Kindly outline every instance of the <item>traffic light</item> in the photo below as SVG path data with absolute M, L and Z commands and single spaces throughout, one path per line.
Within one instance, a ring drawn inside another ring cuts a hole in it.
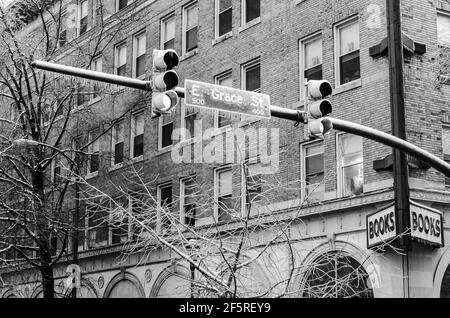
M 153 53 L 152 80 L 152 88 L 153 92 L 152 97 L 152 118 L 167 114 L 170 114 L 172 109 L 177 106 L 179 102 L 179 98 L 177 94 L 173 89 L 178 86 L 179 80 L 178 74 L 173 70 L 179 63 L 179 57 L 175 50 L 170 49 L 168 50 L 154 50 Z
M 332 105 L 330 101 L 327 97 L 331 96 L 333 90 L 331 84 L 325 80 L 311 80 L 307 82 L 308 97 L 309 101 L 308 106 L 308 131 L 310 136 L 316 138 L 323 138 L 323 136 L 331 131 L 333 127 L 331 121 L 323 118 L 332 112 Z

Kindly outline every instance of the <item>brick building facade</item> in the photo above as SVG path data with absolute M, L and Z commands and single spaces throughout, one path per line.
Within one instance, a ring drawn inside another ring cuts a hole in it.
M 229 129 L 267 128 L 279 134 L 279 163 L 277 172 L 265 175 L 257 193 L 265 195 L 255 206 L 254 220 L 276 216 L 279 220 L 296 220 L 289 224 L 289 240 L 295 255 L 291 261 L 282 240 L 277 243 L 274 259 L 260 259 L 249 270 L 256 273 L 250 287 L 264 287 L 273 296 L 283 292 L 283 287 L 271 288 L 281 281 L 286 283 L 292 262 L 296 263 L 286 294 L 294 297 L 324 296 L 305 291 L 304 287 L 314 285 L 314 278 L 303 269 L 313 262 L 321 264 L 320 257 L 338 251 L 363 275 L 366 288 L 359 296 L 388 297 L 404 297 L 402 256 L 391 249 L 377 250 L 368 248 L 366 217 L 389 206 L 394 201 L 392 165 L 376 169 L 374 163 L 383 159 L 391 152 L 390 148 L 373 141 L 334 131 L 322 141 L 310 139 L 303 127 L 281 119 L 251 119 L 181 106 L 171 116 L 156 118 L 150 116 L 150 94 L 134 90 L 116 91 L 112 94 L 86 95 L 80 106 L 89 108 L 87 117 L 82 111 L 72 125 L 73 136 L 85 141 L 102 132 L 105 126 L 123 114 L 123 119 L 90 148 L 90 153 L 100 154 L 98 162 L 91 160 L 83 172 L 88 181 L 114 196 L 118 195 L 111 183 L 127 186 L 122 177 L 132 165 L 143 173 L 144 179 L 152 181 L 152 194 L 158 201 L 170 200 L 181 221 L 205 231 L 219 219 L 219 228 L 231 225 L 239 227 L 239 222 L 220 222 L 221 212 L 216 202 L 231 196 L 236 206 L 244 206 L 241 164 L 174 163 L 172 151 L 179 141 L 170 139 L 174 129 L 194 127 L 194 120 L 201 121 L 203 129 L 218 127 L 212 138 L 224 137 Z M 91 43 L 102 29 L 115 34 L 105 49 L 93 59 L 90 69 L 148 80 L 151 73 L 152 50 L 162 48 L 174 48 L 180 55 L 180 64 L 177 70 L 182 80 L 191 79 L 270 94 L 271 104 L 292 109 L 304 109 L 304 77 L 328 79 L 333 85 L 333 116 L 390 133 L 389 68 L 387 54 L 371 55 L 371 48 L 380 44 L 387 35 L 385 0 L 348 0 L 340 1 L 318 0 L 261 1 L 239 0 L 222 1 L 136 0 L 105 4 L 103 29 L 98 21 L 97 1 L 76 1 L 76 27 L 68 28 L 55 62 L 85 68 Z M 406 125 L 408 141 L 445 160 L 450 154 L 449 87 L 450 1 L 402 1 L 403 32 L 415 42 L 426 45 L 426 53 L 405 52 Z M 172 251 L 162 248 L 146 254 L 143 261 L 140 253 L 119 261 L 123 241 L 108 228 L 104 234 L 99 230 L 93 244 L 89 243 L 90 233 L 86 231 L 86 242 L 80 243 L 79 263 L 82 273 L 82 297 L 170 297 L 174 295 L 189 296 L 189 289 L 179 289 L 191 276 L 190 266 Z M 409 255 L 409 297 L 442 297 L 450 295 L 450 252 L 447 247 L 449 229 L 443 224 L 444 247 L 434 248 L 415 241 Z M 416 203 L 442 212 L 444 221 L 450 210 L 449 184 L 442 174 L 410 159 L 410 196 Z M 0 291 L 0 296 L 39 297 L 41 290 L 39 279 L 31 269 L 26 269 L 28 280 L 22 280 L 15 270 L 4 268 L 1 275 L 7 284 Z M 213 199 L 197 207 L 195 222 L 182 213 L 186 178 L 194 175 L 204 195 Z M 260 241 L 247 251 L 250 258 L 271 237 L 269 227 L 255 232 Z M 62 284 L 69 261 L 63 261 L 55 273 L 62 293 L 67 293 Z M 30 34 L 40 31 L 40 21 L 32 21 L 21 33 Z M 195 135 L 196 141 L 183 141 L 192 150 L 202 136 Z M 156 216 L 157 232 L 162 229 L 161 218 Z M 74 203 L 69 201 L 67 209 L 74 209 Z

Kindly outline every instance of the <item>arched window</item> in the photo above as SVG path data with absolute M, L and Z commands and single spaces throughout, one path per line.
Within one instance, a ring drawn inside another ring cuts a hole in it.
M 368 283 L 369 277 L 362 265 L 357 262 L 354 258 L 345 254 L 337 252 L 329 252 L 317 258 L 308 266 L 303 293 L 303 297 L 310 298 L 373 298 L 373 292 Z
M 189 298 L 191 295 L 191 280 L 187 277 L 180 275 L 174 274 L 167 277 L 161 286 L 157 295 L 157 298 Z
M 450 265 L 449 265 L 446 270 L 443 277 L 441 286 L 440 297 L 443 298 L 450 298 Z
M 128 272 L 124 272 L 117 275 L 111 280 L 104 293 L 104 297 L 111 298 L 144 298 L 145 294 L 144 290 L 138 278 L 132 274 Z

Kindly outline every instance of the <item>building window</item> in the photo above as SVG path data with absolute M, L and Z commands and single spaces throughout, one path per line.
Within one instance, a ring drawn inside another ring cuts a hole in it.
M 226 168 L 222 168 L 215 171 L 215 203 L 216 217 L 219 222 L 227 221 L 231 219 L 231 215 L 233 214 L 234 204 L 232 196 L 232 170 L 231 166 Z
M 324 145 L 323 141 L 301 145 L 301 151 L 302 165 L 301 169 L 302 177 L 301 175 L 302 185 L 302 202 L 306 202 L 311 203 L 323 201 L 325 192 L 324 173 Z
M 131 127 L 131 148 L 130 146 L 131 154 L 131 158 L 137 158 L 143 156 L 144 150 L 144 125 L 145 121 L 144 112 L 139 112 L 141 113 L 133 114 L 132 118 Z
M 181 221 L 186 225 L 191 226 L 195 226 L 196 216 L 197 218 L 196 207 L 195 189 L 196 185 L 195 180 L 195 176 L 191 176 L 186 178 L 180 179 L 180 201 Z
M 304 91 L 305 80 L 321 80 L 323 76 L 322 73 L 322 56 L 323 52 L 322 43 L 323 42 L 321 36 L 315 36 L 300 42 L 300 55 L 301 59 L 300 66 L 301 66 L 300 73 L 301 74 L 300 81 L 300 91 L 302 95 Z
M 81 84 L 78 84 L 77 89 L 77 106 L 78 108 L 84 105 L 89 99 L 89 94 L 88 90 L 86 86 Z M 57 108 L 57 117 L 63 114 L 58 113 L 61 111 L 62 112 L 63 107 L 58 107 L 61 101 L 58 97 Z
M 114 166 L 123 163 L 124 159 L 124 120 L 122 120 L 114 124 L 112 130 L 112 154 L 113 156 L 112 161 L 112 165 Z
M 195 137 L 195 123 L 196 115 L 198 112 L 193 107 L 189 107 L 185 105 L 184 100 L 182 100 L 181 103 L 181 111 L 182 121 L 181 125 L 182 131 L 182 140 L 188 140 Z
M 172 15 L 161 21 L 161 48 L 165 50 L 170 49 L 174 49 L 175 47 L 175 17 L 176 16 Z
M 188 6 L 183 9 L 183 40 L 182 38 L 183 46 L 183 54 L 189 53 L 198 47 L 198 3 L 193 4 Z
M 145 75 L 146 65 L 146 34 L 147 33 L 143 32 L 133 37 L 133 67 L 134 77 L 139 77 L 143 75 Z
M 242 85 L 244 90 L 256 92 L 261 92 L 261 74 L 260 63 L 259 59 L 258 59 L 243 65 L 242 80 Z
M 54 185 L 60 184 L 62 181 L 62 176 L 61 171 L 62 173 L 62 166 L 60 160 L 57 158 L 55 158 L 52 162 L 53 167 L 52 172 L 52 181 Z
M 342 85 L 351 82 L 360 78 L 360 50 L 359 27 L 359 20 L 354 18 L 340 25 L 335 27 L 336 51 L 336 55 L 337 59 L 336 63 L 337 71 L 337 81 L 338 85 Z
M 215 0 L 215 8 L 216 14 L 215 18 L 216 24 L 215 31 L 216 29 L 216 38 L 220 37 L 232 31 L 232 0 Z
M 80 14 L 79 29 L 79 35 L 80 35 L 84 34 L 87 30 L 88 22 L 88 2 L 87 0 L 80 2 L 80 6 L 79 10 Z
M 89 156 L 88 167 L 88 171 L 90 174 L 97 173 L 99 169 L 99 137 L 100 130 L 99 129 L 95 129 L 95 130 L 90 131 L 88 135 L 89 143 L 88 150 Z
M 253 209 L 257 206 L 262 199 L 262 189 L 261 168 L 261 164 L 258 160 L 258 158 L 254 158 L 252 159 L 246 159 L 242 171 L 242 192 L 241 196 L 242 198 L 242 202 L 245 202 L 248 208 Z M 244 205 L 243 208 L 247 208 Z
M 363 193 L 364 176 L 363 173 L 363 142 L 362 137 L 349 134 L 339 134 L 337 140 L 337 153 L 338 175 L 338 183 L 340 195 L 343 197 L 350 196 L 359 195 Z
M 163 116 L 159 117 L 158 148 L 160 150 L 164 149 L 171 146 L 173 144 L 172 137 L 173 127 L 174 119 L 173 121 L 173 116 Z
M 117 10 L 115 11 L 119 11 L 125 8 L 134 1 L 132 0 L 116 0 L 116 6 Z
M 373 290 L 368 286 L 369 276 L 362 265 L 352 257 L 343 253 L 335 252 L 329 252 L 318 257 L 313 263 L 314 265 L 307 269 L 305 275 L 305 281 L 303 293 L 303 298 L 373 298 Z
M 450 12 L 439 11 L 437 15 L 437 31 L 438 43 L 442 45 L 450 46 Z
M 107 208 L 95 205 L 87 208 L 88 226 L 88 248 L 94 248 L 108 245 L 109 233 L 108 227 L 109 219 L 108 210 Z
M 61 25 L 61 29 L 59 33 L 58 43 L 59 47 L 63 47 L 67 42 L 67 29 L 63 28 L 65 27 Z
M 126 76 L 126 66 L 127 52 L 127 48 L 125 44 L 120 44 L 122 45 L 117 46 L 115 50 L 115 74 L 122 76 Z
M 450 163 L 450 126 L 443 126 L 442 133 L 442 139 L 443 155 L 443 159 L 448 163 Z M 446 188 L 450 188 L 450 179 L 449 177 L 445 177 L 445 186 Z
M 169 229 L 171 224 L 169 213 L 171 213 L 172 205 L 172 184 L 167 184 L 165 185 L 161 185 L 157 187 L 157 194 L 158 204 L 160 208 L 159 210 L 158 208 L 159 214 L 158 218 L 160 226 L 161 232 L 165 231 Z
M 214 121 L 215 123 L 215 127 L 220 128 L 228 126 L 232 124 L 231 114 L 226 112 L 215 111 L 215 117 Z M 233 80 L 232 77 L 232 70 L 229 70 L 215 77 L 215 84 L 228 87 L 232 87 Z
M 116 244 L 123 243 L 127 241 L 129 237 L 129 220 L 127 214 L 127 210 L 129 207 L 127 197 L 123 197 L 117 198 L 111 203 L 111 212 L 112 216 L 111 225 L 111 243 Z
M 255 19 L 260 17 L 260 0 L 242 0 L 243 16 L 243 24 L 245 24 L 250 22 Z
M 91 68 L 93 71 L 102 72 L 102 58 L 100 57 L 95 59 L 94 59 L 92 63 Z M 93 90 L 92 99 L 99 97 L 99 90 L 100 92 L 99 85 L 97 84 L 93 84 L 92 88 Z

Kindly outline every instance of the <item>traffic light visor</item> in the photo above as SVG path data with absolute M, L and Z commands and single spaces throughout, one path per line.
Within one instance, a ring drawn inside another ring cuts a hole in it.
M 328 81 L 324 80 L 311 80 L 309 81 L 308 82 L 308 89 L 310 97 L 316 99 L 320 99 L 332 95 L 333 90 L 331 85 Z

